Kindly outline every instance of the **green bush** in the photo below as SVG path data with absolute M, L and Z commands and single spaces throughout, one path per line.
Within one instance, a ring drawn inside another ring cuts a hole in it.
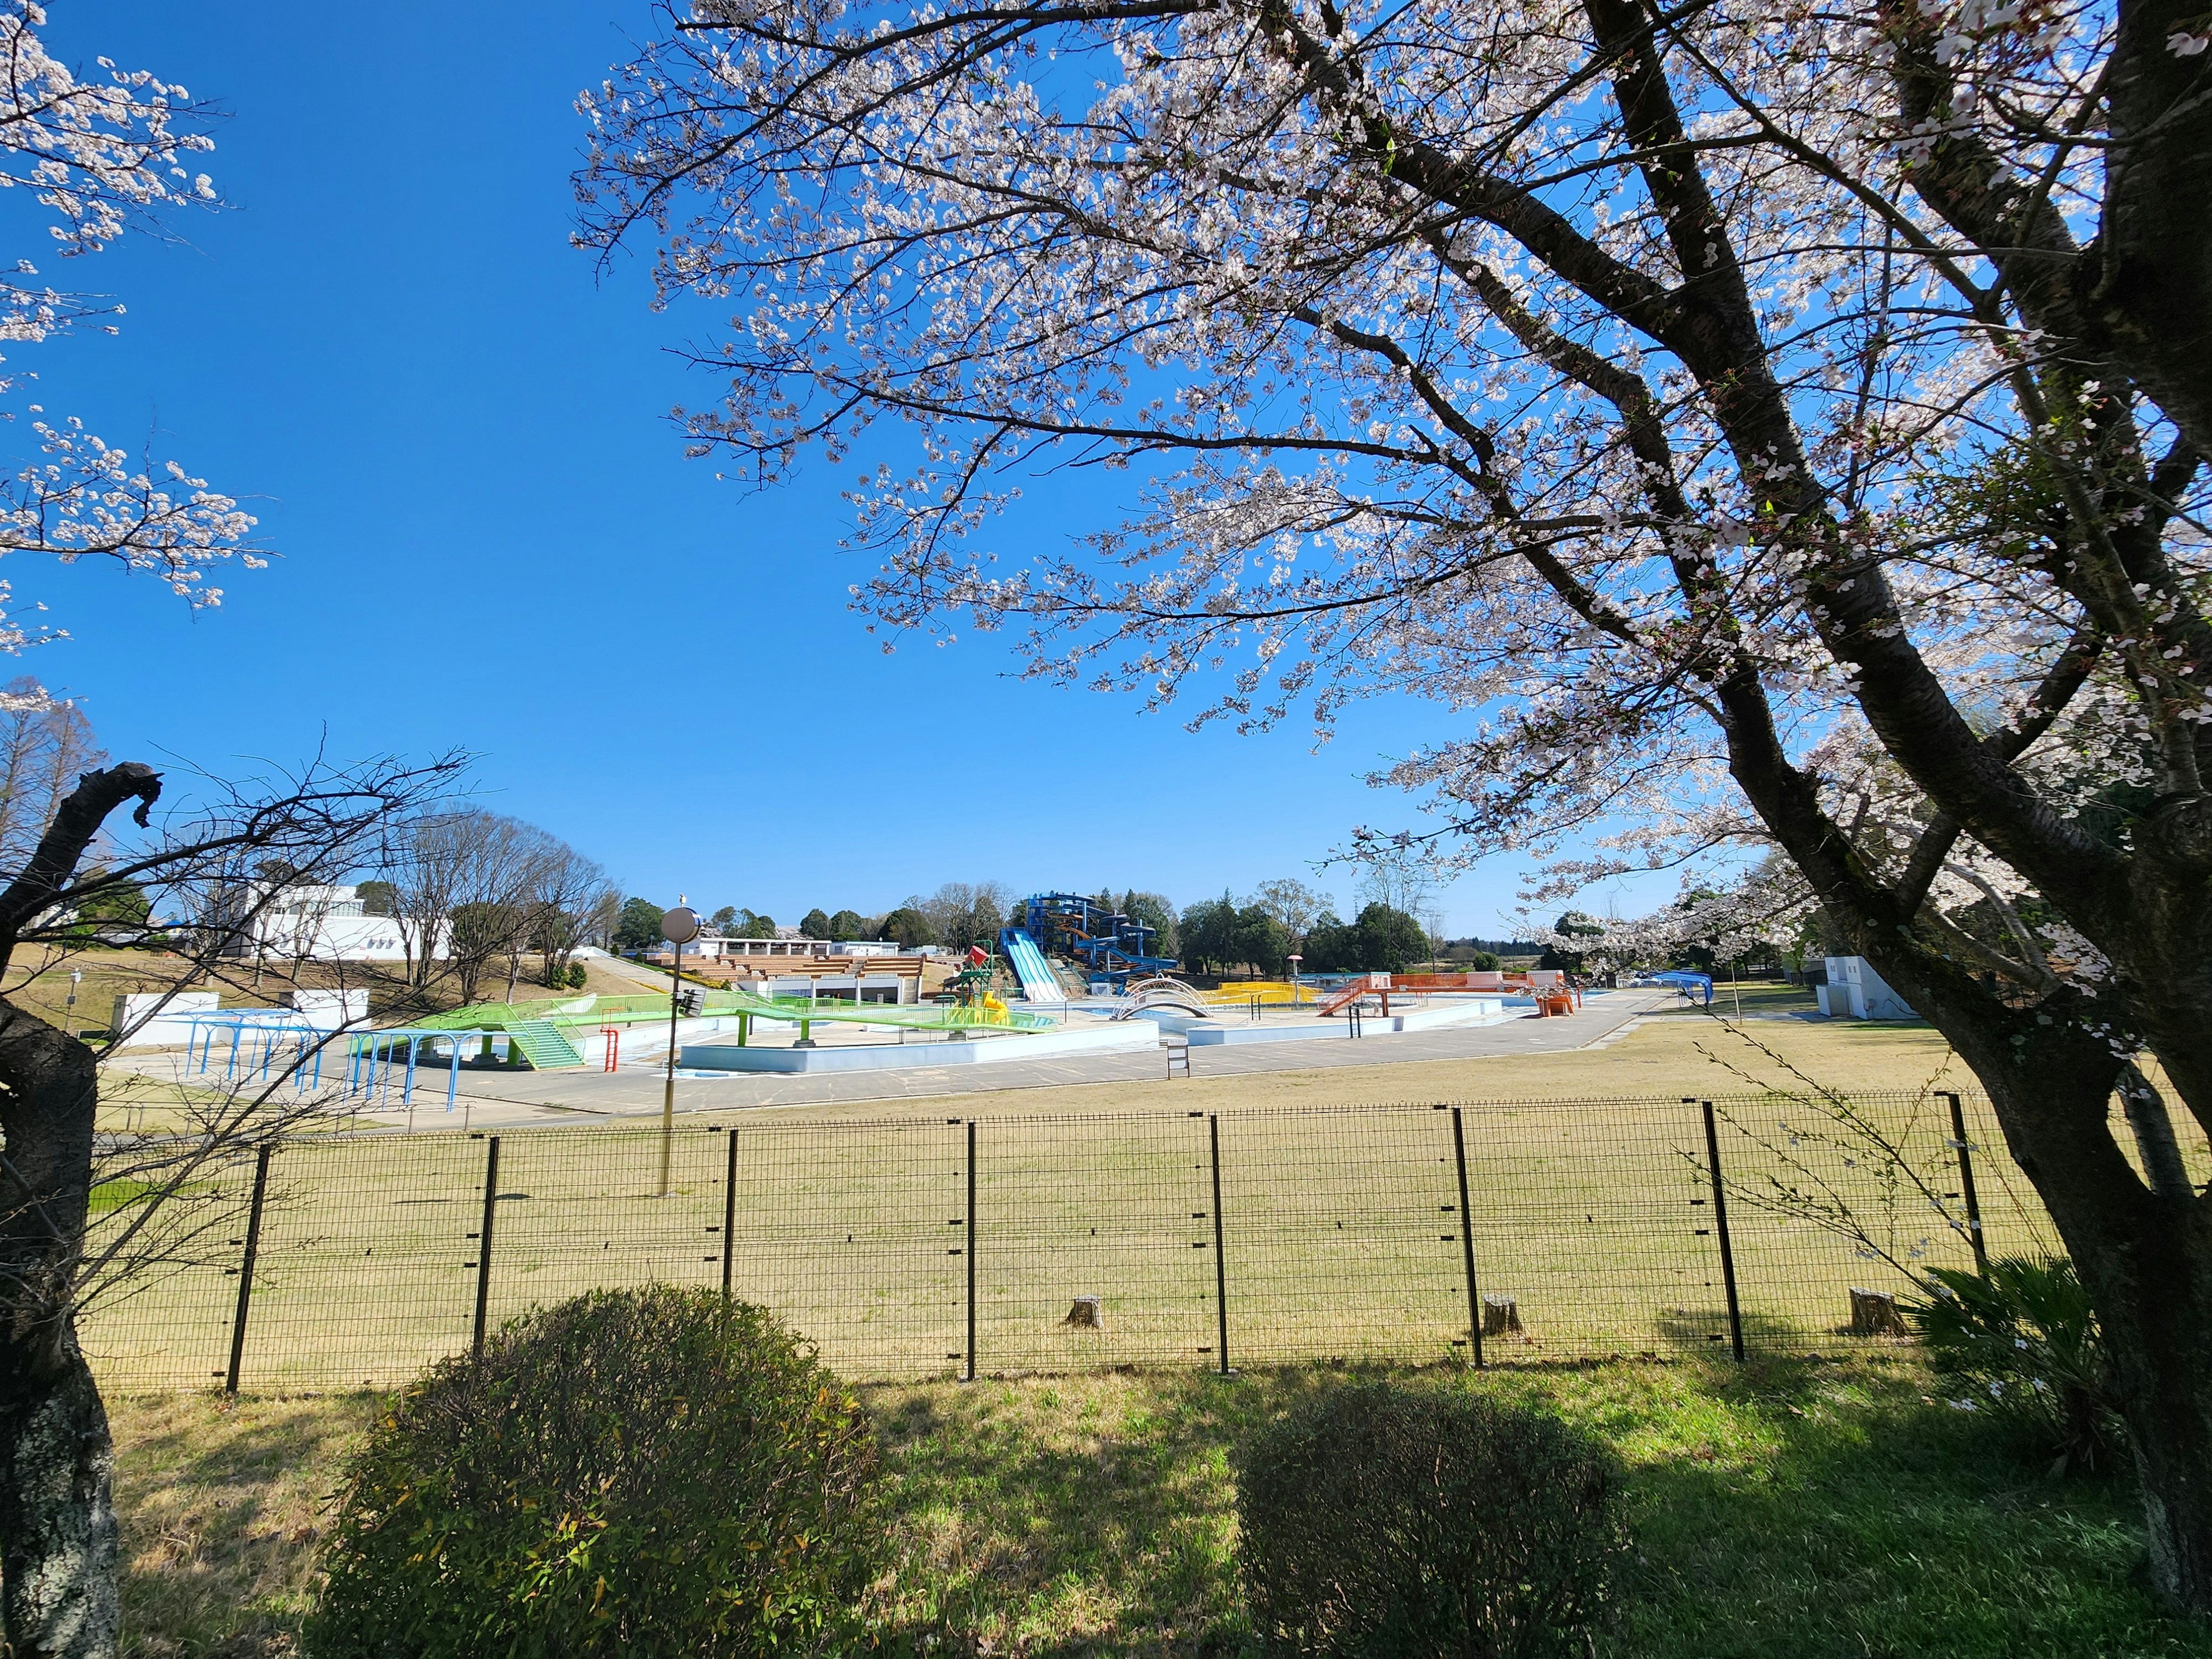
M 1935 1370 L 1966 1386 L 1954 1407 L 1993 1413 L 2021 1425 L 2063 1468 L 2094 1469 L 2110 1462 L 2118 1427 L 2111 1401 L 2106 1355 L 2094 1311 L 2069 1260 L 2007 1258 L 1992 1262 L 1986 1276 L 1960 1269 L 1931 1269 L 1929 1300 L 1901 1304 L 1900 1310 L 1923 1341 Z
M 572 960 L 568 966 L 565 977 L 568 988 L 578 990 L 584 989 L 587 982 L 587 971 L 582 962 Z
M 872 1512 L 875 1452 L 861 1409 L 805 1346 L 765 1310 L 706 1292 L 657 1287 L 590 1294 L 513 1323 L 487 1346 L 480 1364 L 461 1357 L 436 1364 L 380 1421 L 350 1467 L 326 1560 L 327 1586 L 303 1634 L 304 1650 L 319 1659 L 443 1659 L 447 1656 L 799 1656 L 832 1650 L 854 1626 L 853 1607 L 874 1575 L 881 1528 Z
M 1383 1659 L 1417 1655 L 1516 1659 L 1584 1654 L 1606 1605 L 1611 1574 L 1624 1546 L 1615 1467 L 1603 1446 L 1552 1416 L 1476 1395 L 1370 1385 L 1333 1390 L 1261 1431 L 1237 1455 L 1241 1571 L 1260 1640 L 1267 1652 Z

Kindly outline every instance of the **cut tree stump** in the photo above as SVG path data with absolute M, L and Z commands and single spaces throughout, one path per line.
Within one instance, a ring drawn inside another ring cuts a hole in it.
M 1856 1287 L 1850 1288 L 1850 1333 L 1856 1335 L 1905 1335 L 1909 1334 L 1897 1307 L 1893 1292 Z
M 1482 1299 L 1482 1333 L 1486 1336 L 1522 1334 L 1522 1328 L 1515 1297 L 1486 1293 Z
M 1103 1329 L 1104 1325 L 1103 1298 L 1097 1296 L 1081 1296 L 1073 1298 L 1070 1311 L 1062 1322 L 1065 1326 L 1081 1328 Z

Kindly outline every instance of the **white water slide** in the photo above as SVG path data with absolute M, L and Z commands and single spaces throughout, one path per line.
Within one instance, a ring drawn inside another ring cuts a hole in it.
M 1007 929 L 1001 939 L 1025 1000 L 1031 1002 L 1066 1002 L 1068 996 L 1037 943 L 1023 929 Z

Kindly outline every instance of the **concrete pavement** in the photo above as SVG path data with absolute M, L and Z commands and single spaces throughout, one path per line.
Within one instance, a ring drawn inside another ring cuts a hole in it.
M 1582 1011 L 1547 1019 L 1528 1015 L 1492 1025 L 1349 1039 L 1191 1048 L 1193 1077 L 1309 1072 L 1416 1061 L 1566 1052 L 1617 1042 L 1644 1015 L 1679 1003 L 1672 990 L 1625 990 L 1591 995 Z M 920 1066 L 904 1070 L 788 1075 L 678 1073 L 678 1109 L 682 1115 L 881 1101 L 909 1101 L 1012 1090 L 1157 1079 L 1165 1075 L 1165 1055 L 1157 1051 L 1008 1061 L 990 1066 Z M 433 1066 L 420 1078 L 411 1127 L 420 1129 L 478 1128 L 605 1121 L 659 1113 L 664 1076 L 658 1066 L 641 1065 L 616 1072 L 463 1072 L 456 1110 L 445 1110 L 445 1076 Z M 409 1114 L 381 1112 L 364 1115 L 393 1127 L 410 1127 Z M 153 1071 L 163 1056 L 147 1055 L 138 1068 Z

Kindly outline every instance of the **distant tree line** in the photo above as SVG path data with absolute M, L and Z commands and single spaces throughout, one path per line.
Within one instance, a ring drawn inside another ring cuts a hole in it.
M 1127 915 L 1153 930 L 1152 951 L 1200 973 L 1280 976 L 1295 952 L 1303 973 L 1398 971 L 1443 955 L 1443 945 L 1407 905 L 1372 896 L 1349 922 L 1338 917 L 1333 899 L 1293 878 L 1265 881 L 1243 902 L 1228 891 L 1179 910 L 1164 895 L 1148 890 L 1100 888 L 1092 899 L 1101 908 Z M 884 913 L 811 908 L 797 924 L 801 937 L 834 940 L 882 939 L 909 950 L 932 945 L 958 951 L 976 945 L 994 949 L 1006 927 L 1024 925 L 1024 895 L 1003 882 L 946 883 L 927 897 L 916 894 Z M 632 896 L 621 905 L 611 943 L 617 950 L 644 952 L 660 946 L 663 909 L 646 898 Z M 774 938 L 778 931 L 774 917 L 740 906 L 723 905 L 708 917 L 709 929 L 727 938 Z M 1472 965 L 1496 967 L 1496 953 L 1476 949 Z M 1537 945 L 1500 942 L 1533 954 Z

